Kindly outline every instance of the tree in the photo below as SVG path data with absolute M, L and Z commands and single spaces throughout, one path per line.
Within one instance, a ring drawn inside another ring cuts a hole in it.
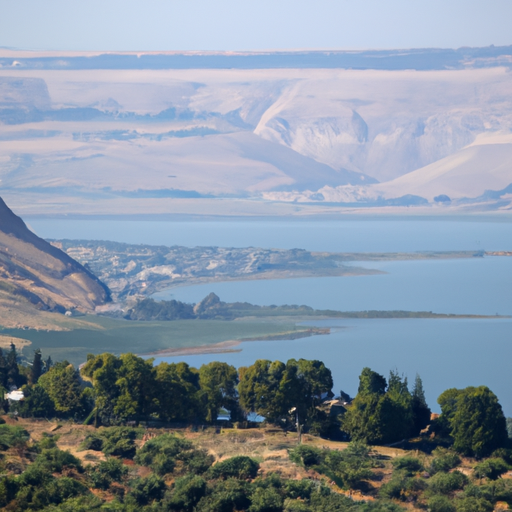
M 32 385 L 36 384 L 43 371 L 43 364 L 41 350 L 37 348 L 34 353 L 34 357 L 32 365 L 30 369 L 29 381 Z
M 386 379 L 381 375 L 373 371 L 369 367 L 364 367 L 359 378 L 359 383 L 358 394 L 377 394 L 382 395 L 385 393 L 387 385 Z
M 52 401 L 55 405 L 55 410 L 58 415 L 66 417 L 82 417 L 86 414 L 87 410 L 81 387 L 79 373 L 67 360 L 56 364 L 51 370 L 40 377 L 38 383 L 47 393 Z
M 441 414 L 437 420 L 437 429 L 440 435 L 449 436 L 451 433 L 451 423 L 457 408 L 457 401 L 462 392 L 463 391 L 455 388 L 451 388 L 446 390 L 438 397 L 437 401 L 441 408 Z
M 55 404 L 43 386 L 37 384 L 33 386 L 23 386 L 24 400 L 19 403 L 18 407 L 18 411 L 22 417 L 47 418 L 52 417 L 55 412 Z
M 485 386 L 466 388 L 459 393 L 455 405 L 455 411 L 450 419 L 451 433 L 454 440 L 454 449 L 460 453 L 471 456 L 483 457 L 489 455 L 492 451 L 505 445 L 508 438 L 505 417 L 495 394 Z
M 6 361 L 7 379 L 7 388 L 12 386 L 19 387 L 25 383 L 25 379 L 20 374 L 18 363 L 18 357 L 15 345 L 12 342 L 10 345 L 10 350 L 7 355 Z
M 387 384 L 385 378 L 369 368 L 364 368 L 359 378 L 360 382 L 358 390 L 358 393 L 342 419 L 342 428 L 351 436 L 352 440 L 370 443 L 378 441 L 381 437 L 380 430 L 380 419 L 377 411 L 381 400 L 385 393 Z
M 5 389 L 7 389 L 8 384 L 7 383 L 7 372 L 8 374 L 7 365 L 7 361 L 5 357 L 2 349 L 0 347 L 0 385 Z
M 88 355 L 87 362 L 81 370 L 82 375 L 93 383 L 96 399 L 95 403 L 97 411 L 98 417 L 103 424 L 107 425 L 117 422 L 117 418 L 114 412 L 114 408 L 120 393 L 117 383 L 119 376 L 118 372 L 121 365 L 120 359 L 109 353 L 105 353 L 97 356 L 92 355 Z
M 191 421 L 200 419 L 204 416 L 200 402 L 199 390 L 199 376 L 197 370 L 193 370 L 184 362 L 169 364 L 162 361 L 155 369 L 155 379 L 156 393 L 155 391 L 156 408 L 160 417 L 165 420 L 170 421 Z
M 225 363 L 217 362 L 213 362 L 206 365 L 202 365 L 199 371 L 199 381 L 206 411 L 206 421 L 212 423 L 216 421 L 221 408 L 225 408 L 232 412 L 237 409 L 237 392 L 236 387 L 238 383 L 238 375 L 236 369 L 232 366 Z
M 364 368 L 361 374 L 358 394 L 342 419 L 342 428 L 349 433 L 353 440 L 371 443 L 389 443 L 409 437 L 412 430 L 413 422 L 412 397 L 408 389 L 406 378 L 402 378 L 395 370 L 390 372 L 389 384 L 386 391 L 386 379 L 382 376 L 368 368 Z
M 412 435 L 415 436 L 419 435 L 420 431 L 424 429 L 430 423 L 431 411 L 427 404 L 422 381 L 419 375 L 417 373 L 412 393 L 412 414 L 413 418 Z
M 391 371 L 389 376 L 388 387 L 386 394 L 380 402 L 378 411 L 381 428 L 381 442 L 387 443 L 407 438 L 412 434 L 413 422 L 412 397 L 408 389 L 407 377 L 400 377 L 397 371 Z
M 290 403 L 286 396 L 284 396 L 280 387 L 286 367 L 281 361 L 257 360 L 254 364 L 246 368 L 240 368 L 240 382 L 238 387 L 240 406 L 248 412 L 254 412 L 266 418 L 266 420 L 272 423 L 276 423 L 287 414 L 290 407 Z
M 280 385 L 280 393 L 295 410 L 296 424 L 300 442 L 301 424 L 306 424 L 316 417 L 318 412 L 316 407 L 321 404 L 324 398 L 333 396 L 332 391 L 333 384 L 331 371 L 325 367 L 323 362 L 316 360 L 309 360 L 301 359 L 297 362 L 294 358 L 287 361 L 285 370 Z
M 155 384 L 153 359 L 145 360 L 130 353 L 121 355 L 121 365 L 118 371 L 118 379 L 115 384 L 119 390 L 119 394 L 114 409 L 114 413 L 120 418 L 124 420 L 129 418 L 133 418 L 138 421 L 141 419 L 147 418 L 152 411 L 154 406 Z

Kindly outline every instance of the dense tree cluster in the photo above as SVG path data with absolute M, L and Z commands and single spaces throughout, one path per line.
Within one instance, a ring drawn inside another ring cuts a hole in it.
M 358 394 L 343 419 L 343 429 L 347 431 L 353 439 L 374 444 L 385 444 L 394 442 L 419 435 L 420 431 L 428 425 L 431 413 L 426 402 L 421 379 L 417 376 L 413 390 L 409 392 L 407 378 L 403 378 L 395 371 L 391 371 L 388 383 L 384 377 L 368 368 L 364 368 L 361 374 Z
M 319 360 L 291 359 L 285 363 L 279 361 L 257 360 L 253 365 L 237 369 L 225 363 L 213 362 L 196 369 L 183 362 L 154 364 L 153 359 L 145 359 L 129 353 L 118 357 L 111 354 L 90 355 L 80 371 L 65 361 L 54 364 L 49 360 L 43 362 L 41 351 L 35 351 L 33 362 L 26 366 L 19 363 L 14 344 L 6 356 L 0 351 L 0 381 L 4 389 L 21 386 L 25 399 L 10 405 L 11 411 L 25 417 L 47 417 L 69 418 L 98 426 L 137 424 L 143 421 L 192 424 L 215 424 L 220 414 L 228 414 L 232 422 L 245 422 L 249 413 L 257 413 L 269 423 L 288 429 L 297 429 L 299 438 L 305 432 L 336 438 L 344 436 L 358 442 L 373 444 L 389 444 L 416 437 L 428 424 L 431 432 L 451 443 L 455 451 L 467 456 L 485 456 L 508 444 L 507 422 L 497 398 L 487 387 L 446 390 L 438 399 L 442 414 L 432 423 L 421 380 L 417 375 L 411 392 L 406 378 L 391 370 L 388 380 L 369 368 L 364 368 L 360 376 L 358 392 L 354 400 L 344 393 L 344 408 L 331 410 L 324 406 L 326 400 L 333 397 L 331 371 Z M 90 443 L 109 443 L 133 451 L 133 439 L 108 440 L 97 438 Z

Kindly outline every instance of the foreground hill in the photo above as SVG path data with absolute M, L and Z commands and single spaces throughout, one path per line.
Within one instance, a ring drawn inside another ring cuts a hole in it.
M 90 311 L 109 300 L 109 290 L 89 271 L 62 251 L 40 238 L 30 231 L 20 217 L 16 216 L 0 197 L 0 309 L 13 307 L 12 320 L 15 321 L 15 316 L 25 313 L 29 315 L 37 311 L 58 312 L 63 313 L 67 310 L 74 309 L 84 312 Z

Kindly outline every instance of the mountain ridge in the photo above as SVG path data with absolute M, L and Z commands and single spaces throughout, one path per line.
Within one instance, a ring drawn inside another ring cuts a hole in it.
M 24 307 L 29 309 L 63 313 L 68 310 L 87 312 L 93 311 L 95 307 L 110 301 L 110 293 L 107 287 L 87 269 L 59 249 L 53 246 L 30 231 L 22 219 L 13 213 L 1 197 L 0 200 L 0 292 L 3 305 L 10 300 L 14 302 L 22 302 Z

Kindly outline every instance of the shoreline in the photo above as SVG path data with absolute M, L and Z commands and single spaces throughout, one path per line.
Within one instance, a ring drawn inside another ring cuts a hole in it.
M 229 340 L 208 345 L 204 345 L 193 347 L 170 348 L 148 353 L 139 353 L 138 356 L 143 357 L 176 357 L 184 355 L 197 355 L 221 353 L 228 353 L 241 352 L 242 349 L 233 349 L 244 342 L 263 341 L 274 341 L 278 340 L 289 341 L 300 339 L 317 335 L 327 335 L 331 333 L 331 328 L 317 328 L 313 327 L 311 328 L 294 331 L 289 331 L 281 333 L 264 336 L 245 338 L 234 340 Z
M 228 282 L 242 282 L 264 280 L 281 280 L 292 279 L 315 278 L 342 277 L 350 277 L 386 274 L 389 272 L 374 269 L 347 265 L 336 269 L 329 269 L 329 272 L 323 272 L 314 270 L 308 271 L 298 271 L 278 270 L 247 275 L 233 276 L 205 277 L 193 278 L 187 281 L 178 282 L 154 291 L 148 286 L 148 292 L 140 295 L 146 298 L 155 298 L 155 295 L 167 292 L 174 289 L 191 286 L 198 286 Z M 158 300 L 166 300 L 164 299 L 155 299 Z

